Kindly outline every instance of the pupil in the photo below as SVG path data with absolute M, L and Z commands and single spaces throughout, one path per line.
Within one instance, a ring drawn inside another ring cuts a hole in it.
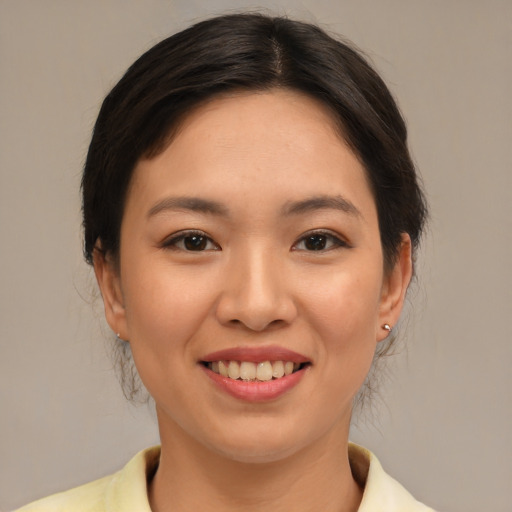
M 199 235 L 193 235 L 187 236 L 184 240 L 184 244 L 187 250 L 196 251 L 205 249 L 207 241 L 206 237 Z
M 326 244 L 326 237 L 323 235 L 312 235 L 306 238 L 305 245 L 308 250 L 316 251 L 317 250 L 322 250 L 325 248 Z

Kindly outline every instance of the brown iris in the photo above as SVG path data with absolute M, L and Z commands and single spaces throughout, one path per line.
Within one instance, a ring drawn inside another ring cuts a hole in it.
M 189 235 L 183 238 L 183 242 L 186 249 L 190 251 L 202 251 L 206 249 L 208 238 L 204 236 L 200 235 Z

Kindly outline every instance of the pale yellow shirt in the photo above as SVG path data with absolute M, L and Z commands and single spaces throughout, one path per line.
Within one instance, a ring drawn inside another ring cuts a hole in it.
M 160 452 L 160 447 L 153 447 L 140 452 L 121 470 L 114 474 L 70 490 L 47 497 L 21 508 L 17 512 L 151 512 L 147 494 L 147 478 L 153 474 L 158 463 Z M 349 455 L 352 471 L 357 481 L 364 486 L 364 494 L 358 512 L 433 512 L 433 510 L 417 501 L 395 480 L 385 473 L 376 457 L 369 451 L 357 445 L 349 444 Z

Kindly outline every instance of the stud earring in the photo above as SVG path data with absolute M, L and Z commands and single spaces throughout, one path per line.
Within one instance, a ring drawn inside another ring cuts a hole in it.
M 118 341 L 127 342 L 127 340 L 125 340 L 120 337 L 120 333 L 116 333 L 116 337 Z
M 389 333 L 392 331 L 392 327 L 388 324 L 386 323 L 381 327 Z

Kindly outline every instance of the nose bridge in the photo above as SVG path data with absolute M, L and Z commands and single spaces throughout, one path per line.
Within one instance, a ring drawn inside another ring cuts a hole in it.
M 233 254 L 229 262 L 222 294 L 218 306 L 218 314 L 222 322 L 228 322 L 232 324 L 243 324 L 251 330 L 260 331 L 273 324 L 290 322 L 295 314 L 295 307 L 293 303 L 293 298 L 286 284 L 284 273 L 284 261 L 273 250 L 262 243 L 252 244 Z
M 242 302 L 252 303 L 256 306 L 268 306 L 276 303 L 280 292 L 281 283 L 276 279 L 278 274 L 278 265 L 272 251 L 261 248 L 258 250 L 247 251 L 242 271 L 239 277 L 241 281 L 240 292 Z

